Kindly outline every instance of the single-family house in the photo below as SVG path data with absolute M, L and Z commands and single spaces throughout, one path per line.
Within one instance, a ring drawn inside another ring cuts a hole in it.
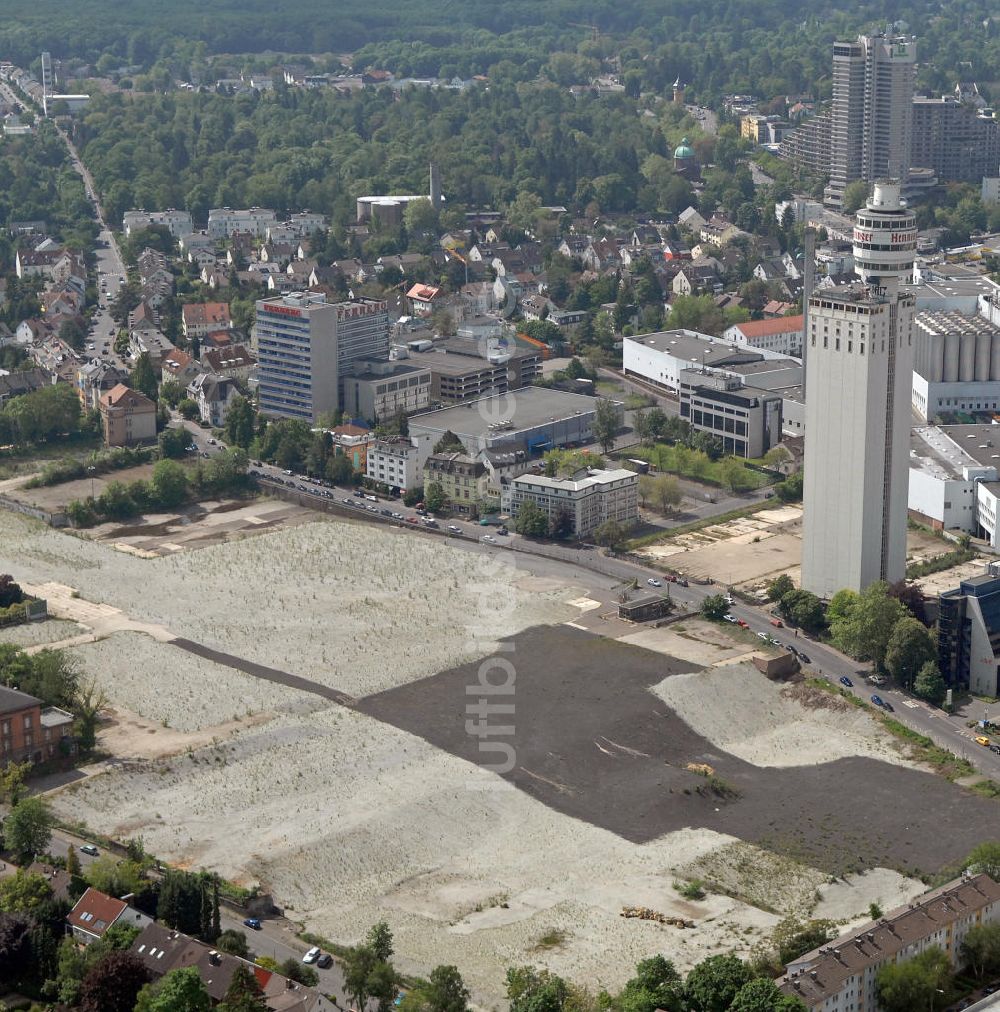
M 125 901 L 108 895 L 90 886 L 83 894 L 66 917 L 69 935 L 76 941 L 86 946 L 101 939 L 110 927 L 115 924 L 127 924 L 142 930 L 152 923 L 152 919 L 144 913 L 132 907 Z
M 232 399 L 240 393 L 235 380 L 208 373 L 202 373 L 195 377 L 187 388 L 187 396 L 198 404 L 200 418 L 214 427 L 223 426 Z
M 203 371 L 198 361 L 185 351 L 175 348 L 164 356 L 161 365 L 161 378 L 163 382 L 171 381 L 179 383 L 185 389 L 193 379 Z

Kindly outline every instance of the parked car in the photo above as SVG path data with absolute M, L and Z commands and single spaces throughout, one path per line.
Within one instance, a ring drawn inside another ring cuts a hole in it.
M 879 707 L 884 707 L 885 703 L 881 697 L 877 694 L 873 694 L 871 697 L 871 702 L 875 705 Z
M 316 962 L 321 954 L 321 951 L 319 947 L 314 946 L 308 950 L 306 954 L 302 958 L 302 963 L 311 964 Z
M 758 638 L 764 641 L 768 641 L 770 637 L 769 637 L 767 633 L 761 632 L 757 632 L 756 634 Z
M 317 960 L 316 965 L 318 968 L 325 969 L 331 966 L 333 962 L 333 957 L 328 953 L 323 953 Z
M 743 629 L 748 629 L 749 627 L 748 623 L 743 620 L 737 620 L 737 626 Z
M 810 658 L 804 652 L 799 652 L 799 657 L 800 661 L 807 664 L 811 662 Z
M 496 533 L 501 536 L 509 536 L 509 531 L 505 526 L 501 526 L 497 528 Z
M 448 530 L 453 533 L 461 534 L 461 528 L 455 525 L 448 525 Z
M 783 622 L 777 618 L 773 618 L 769 621 L 771 625 L 777 628 L 783 628 Z
M 652 578 L 647 579 L 647 584 L 654 587 L 662 587 L 662 584 L 660 580 Z
M 94 857 L 99 856 L 99 850 L 95 845 L 89 844 L 84 844 L 79 847 L 81 852 Z
M 847 687 L 853 687 L 853 683 L 851 679 L 847 676 L 841 676 L 839 680 L 841 684 Z
M 979 744 L 985 747 L 989 747 L 991 745 L 991 741 L 988 737 L 979 735 L 981 736 L 976 736 L 974 740 Z
M 1000 754 L 1000 745 L 992 744 L 989 747 L 991 752 L 996 754 Z
M 496 544 L 495 538 L 489 535 L 484 535 L 479 539 L 483 542 L 490 544 Z
M 249 917 L 243 920 L 243 925 L 254 930 L 261 930 L 261 921 L 255 917 Z
M 723 616 L 724 620 L 733 624 L 737 623 L 736 617 L 728 613 Z
M 360 490 L 355 490 L 352 494 L 356 497 L 360 498 L 364 498 L 365 494 Z M 284 473 L 290 473 L 289 471 Z

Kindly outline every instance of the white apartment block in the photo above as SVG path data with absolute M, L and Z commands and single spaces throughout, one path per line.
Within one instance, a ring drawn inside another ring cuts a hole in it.
M 215 208 L 209 210 L 207 231 L 209 236 L 213 238 L 227 237 L 235 233 L 251 233 L 258 236 L 265 236 L 270 228 L 279 225 L 274 210 L 254 207 L 247 209 Z
M 757 349 L 762 349 L 801 359 L 804 334 L 804 315 L 798 315 L 751 321 L 733 325 L 723 333 L 723 338 L 735 345 Z
M 559 478 L 526 473 L 513 478 L 501 489 L 501 508 L 503 513 L 516 517 L 521 504 L 530 499 L 551 519 L 563 511 L 571 517 L 573 535 L 584 538 L 607 520 L 614 520 L 627 528 L 638 521 L 638 473 L 624 469 L 588 469 L 571 478 Z
M 811 1012 L 879 1012 L 876 988 L 878 973 L 884 966 L 908 961 L 932 946 L 942 948 L 956 970 L 961 966 L 961 944 L 970 928 L 1000 920 L 1000 885 L 986 874 L 976 874 L 956 880 L 890 912 L 885 916 L 800 957 L 787 965 L 785 974 L 775 982 L 784 994 L 797 996 Z
M 143 209 L 126 211 L 123 216 L 123 231 L 126 236 L 131 236 L 132 232 L 152 226 L 159 226 L 166 227 L 174 238 L 180 239 L 193 233 L 194 229 L 191 215 L 188 211 L 170 209 L 163 211 L 156 211 L 150 212 Z
M 320 293 L 300 292 L 257 301 L 256 329 L 260 410 L 264 414 L 316 422 L 322 413 L 342 409 L 345 378 L 353 374 L 361 360 L 386 358 L 388 354 L 389 330 L 387 307 L 384 301 L 365 299 L 331 304 Z
M 806 365 L 804 496 L 802 586 L 826 599 L 844 587 L 859 591 L 877 580 L 896 581 L 904 577 L 905 567 L 913 349 L 913 295 L 899 290 L 900 278 L 911 276 L 916 240 L 915 217 L 900 202 L 898 184 L 876 183 L 868 207 L 858 211 L 854 247 L 858 271 L 865 284 L 822 290 L 809 299 Z
M 369 444 L 367 449 L 365 474 L 368 478 L 404 492 L 423 484 L 423 468 L 421 458 L 421 451 L 417 441 L 408 437 L 396 436 L 376 439 Z

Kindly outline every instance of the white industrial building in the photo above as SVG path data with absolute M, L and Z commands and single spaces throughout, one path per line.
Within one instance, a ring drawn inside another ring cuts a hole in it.
M 981 316 L 943 311 L 919 311 L 914 319 L 914 363 L 912 397 L 912 406 L 923 419 L 928 420 L 943 412 L 996 411 L 1000 406 L 1000 330 Z
M 748 366 L 753 373 L 755 384 L 772 390 L 801 381 L 801 363 L 790 360 L 783 352 L 762 348 L 739 347 L 729 340 L 684 329 L 677 329 L 632 337 L 625 337 L 623 341 L 623 370 L 626 375 L 634 375 L 675 394 L 680 391 L 680 372 L 693 367 L 719 370 L 735 375 L 743 375 Z M 766 382 L 760 378 L 770 373 L 772 378 Z
M 992 546 L 997 547 L 996 532 L 997 500 L 1000 495 L 1000 426 L 988 424 L 925 426 L 914 428 L 911 439 L 908 507 L 912 517 L 937 530 L 961 531 L 985 540 Z
M 546 514 L 550 521 L 563 511 L 571 518 L 573 534 L 578 537 L 585 537 L 606 521 L 613 520 L 627 528 L 638 521 L 638 473 L 627 469 L 586 469 L 569 478 L 561 478 L 529 473 L 516 476 L 501 486 L 501 512 L 515 517 L 524 501 L 531 500 Z
M 842 587 L 860 591 L 876 580 L 898 581 L 905 572 L 913 344 L 913 295 L 899 289 L 900 279 L 911 277 L 916 243 L 916 219 L 901 201 L 898 183 L 877 181 L 866 207 L 857 211 L 853 252 L 863 284 L 822 290 L 810 297 L 808 310 L 802 587 L 828 599 Z

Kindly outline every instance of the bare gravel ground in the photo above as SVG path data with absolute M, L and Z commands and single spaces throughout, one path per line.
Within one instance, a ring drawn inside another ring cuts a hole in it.
M 507 556 L 485 556 L 452 548 L 438 539 L 327 520 L 163 558 L 140 559 L 4 511 L 0 515 L 0 570 L 34 585 L 53 580 L 76 588 L 82 598 L 122 608 L 131 618 L 164 625 L 177 635 L 283 670 L 290 670 L 357 697 L 396 686 L 491 652 L 498 640 L 532 624 L 571 619 L 578 611 L 563 602 L 578 596 L 580 591 L 527 589 L 519 583 L 525 572 L 510 565 Z
M 85 632 L 84 627 L 74 622 L 51 619 L 41 622 L 34 622 L 22 625 L 0 628 L 0 642 L 11 643 L 21 647 L 44 646 L 77 636 Z

